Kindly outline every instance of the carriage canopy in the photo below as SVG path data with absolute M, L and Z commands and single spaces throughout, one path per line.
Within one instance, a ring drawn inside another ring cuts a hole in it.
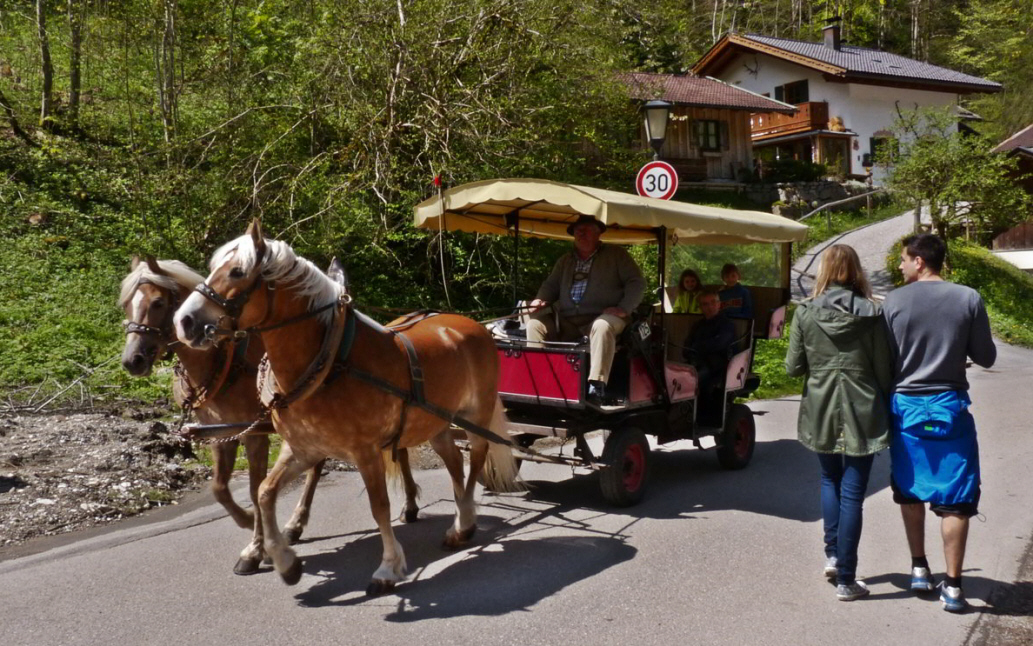
M 496 179 L 470 183 L 454 187 L 415 206 L 414 223 L 417 228 L 506 235 L 511 230 L 514 222 L 518 222 L 520 234 L 551 239 L 572 239 L 565 229 L 581 215 L 591 215 L 608 226 L 602 238 L 606 242 L 628 244 L 655 242 L 659 227 L 665 227 L 670 241 L 699 244 L 789 243 L 804 240 L 808 227 L 790 219 L 764 212 L 730 209 L 643 197 L 614 191 L 537 179 Z

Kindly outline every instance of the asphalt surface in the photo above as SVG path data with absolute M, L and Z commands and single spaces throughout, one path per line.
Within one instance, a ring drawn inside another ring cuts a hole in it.
M 759 441 L 753 463 L 742 472 L 721 471 L 713 454 L 680 442 L 653 453 L 653 476 L 646 501 L 631 509 L 617 510 L 602 502 L 594 476 L 574 477 L 563 467 L 524 464 L 524 473 L 534 486 L 531 493 L 482 497 L 479 531 L 470 549 L 455 553 L 442 552 L 439 543 L 450 522 L 449 488 L 442 470 L 418 472 L 425 506 L 419 523 L 396 528 L 408 557 L 411 577 L 392 594 L 367 599 L 364 590 L 381 550 L 356 473 L 332 473 L 318 493 L 307 539 L 297 548 L 305 561 L 300 584 L 287 588 L 271 570 L 241 578 L 230 570 L 247 537 L 212 503 L 164 520 L 90 537 L 34 555 L 0 561 L 0 640 L 4 645 L 69 644 L 279 643 L 455 644 L 670 643 L 800 645 L 834 642 L 838 644 L 963 644 L 980 615 L 999 611 L 986 603 L 995 590 L 1013 581 L 1033 525 L 1033 508 L 1028 503 L 1033 437 L 1028 431 L 1033 398 L 1017 396 L 1033 377 L 1033 352 L 1004 346 L 995 369 L 971 371 L 974 410 L 980 430 L 984 474 L 983 516 L 973 524 L 965 575 L 973 612 L 958 616 L 943 612 L 935 598 L 916 598 L 905 590 L 909 560 L 898 513 L 888 490 L 888 456 L 878 456 L 867 500 L 859 570 L 874 594 L 853 603 L 838 602 L 823 575 L 817 460 L 794 440 L 797 399 L 754 402 Z M 933 518 L 929 518 L 929 558 L 937 575 L 944 569 Z M 281 520 L 294 501 L 292 493 L 281 507 Z
M 214 503 L 196 504 L 109 532 L 82 534 L 76 541 L 0 562 L 0 641 L 4 646 L 106 644 L 378 644 L 660 644 L 871 645 L 971 643 L 981 619 L 1015 611 L 994 602 L 1014 582 L 1033 527 L 1030 485 L 1033 352 L 1000 344 L 997 366 L 969 371 L 983 465 L 982 515 L 972 523 L 964 583 L 973 608 L 962 616 L 944 613 L 936 597 L 916 597 L 907 591 L 909 558 L 899 515 L 888 488 L 888 455 L 877 456 L 866 504 L 858 574 L 871 586 L 872 596 L 852 603 L 838 602 L 824 577 L 817 460 L 795 440 L 798 398 L 750 403 L 757 417 L 758 444 L 752 465 L 739 472 L 722 471 L 713 453 L 682 441 L 653 451 L 651 488 L 640 506 L 613 510 L 602 501 L 595 476 L 573 476 L 567 468 L 524 463 L 523 474 L 532 486 L 528 493 L 481 497 L 479 531 L 468 549 L 450 554 L 439 547 L 451 519 L 450 488 L 441 470 L 417 472 L 423 491 L 421 521 L 395 529 L 408 557 L 410 578 L 392 593 L 371 599 L 363 593 L 382 551 L 357 473 L 331 473 L 317 493 L 312 521 L 298 552 L 305 559 L 300 584 L 288 588 L 270 569 L 249 577 L 234 576 L 230 570 L 247 537 Z M 935 574 L 942 577 L 943 559 L 934 516 L 927 523 L 929 558 Z M 284 496 L 279 518 L 282 523 L 297 494 Z

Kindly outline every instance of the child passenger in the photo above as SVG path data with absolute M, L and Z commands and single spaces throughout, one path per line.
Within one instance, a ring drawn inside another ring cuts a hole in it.
M 740 273 L 736 265 L 732 263 L 727 263 L 721 269 L 721 279 L 726 284 L 720 293 L 721 307 L 722 311 L 726 316 L 738 318 L 753 318 L 752 298 L 748 289 L 740 283 Z
M 699 299 L 703 292 L 702 285 L 699 275 L 693 269 L 685 269 L 681 274 L 677 287 L 678 295 L 674 303 L 673 308 L 673 313 L 692 314 L 697 314 L 701 313 Z

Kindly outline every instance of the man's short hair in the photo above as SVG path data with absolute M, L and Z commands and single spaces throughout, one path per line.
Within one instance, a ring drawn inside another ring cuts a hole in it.
M 740 273 L 738 268 L 736 264 L 732 263 L 727 263 L 723 265 L 723 266 L 719 275 L 723 278 L 732 272 Z
M 711 296 L 718 298 L 720 301 L 720 294 L 719 290 L 713 287 L 708 287 L 703 289 L 698 299 L 701 302 L 703 298 Z
M 942 271 L 947 248 L 945 243 L 938 235 L 928 233 L 911 235 L 903 239 L 902 247 L 909 256 L 913 258 L 918 257 L 922 258 L 926 266 L 932 271 L 938 274 Z

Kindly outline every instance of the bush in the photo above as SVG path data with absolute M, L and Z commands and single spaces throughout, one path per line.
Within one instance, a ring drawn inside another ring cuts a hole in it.
M 1033 347 L 1033 277 L 1007 262 L 998 258 L 985 248 L 960 240 L 952 240 L 948 244 L 945 278 L 957 283 L 971 287 L 980 293 L 986 307 L 994 335 L 1005 342 L 1026 347 Z M 886 269 L 898 287 L 905 282 L 899 269 L 901 241 L 897 241 L 886 257 Z
M 776 183 L 785 182 L 810 182 L 820 180 L 828 175 L 828 170 L 825 165 L 803 160 L 786 159 L 763 163 L 763 181 Z

